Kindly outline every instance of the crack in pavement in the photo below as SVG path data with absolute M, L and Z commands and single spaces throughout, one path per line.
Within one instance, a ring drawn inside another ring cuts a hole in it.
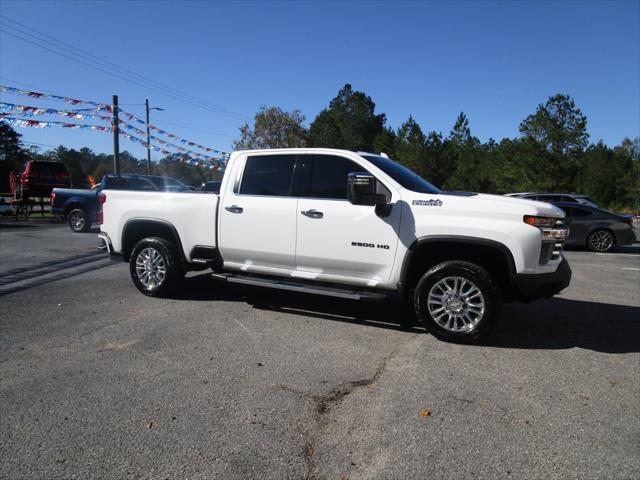
M 303 478 L 307 480 L 321 479 L 317 472 L 318 468 L 315 461 L 316 442 L 322 434 L 324 427 L 328 424 L 327 416 L 341 401 L 344 397 L 360 389 L 370 387 L 376 383 L 385 372 L 389 361 L 393 359 L 406 345 L 422 334 L 414 334 L 411 338 L 401 343 L 382 359 L 373 376 L 368 378 L 340 383 L 329 390 L 326 394 L 319 396 L 300 391 L 285 385 L 278 385 L 278 388 L 311 399 L 317 403 L 309 419 L 300 419 L 300 428 L 304 443 L 301 455 L 307 466 L 307 471 Z

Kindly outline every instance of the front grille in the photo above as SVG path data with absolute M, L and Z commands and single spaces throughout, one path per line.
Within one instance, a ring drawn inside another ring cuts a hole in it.
M 544 265 L 550 262 L 550 261 L 559 259 L 564 245 L 564 241 L 550 241 L 546 242 L 542 242 L 539 261 L 539 265 Z
M 564 244 L 564 242 L 562 241 L 558 241 L 553 243 L 553 252 L 551 256 L 551 260 L 555 260 L 559 258 L 560 258 Z
M 569 230 L 569 225 L 566 221 L 566 219 L 557 219 L 556 224 L 553 228 L 547 229 L 542 229 L 543 233 L 543 238 L 539 261 L 539 265 L 544 265 L 552 261 L 560 258 Z
M 540 265 L 545 265 L 550 261 L 553 254 L 554 242 L 543 242 L 541 248 L 539 262 Z

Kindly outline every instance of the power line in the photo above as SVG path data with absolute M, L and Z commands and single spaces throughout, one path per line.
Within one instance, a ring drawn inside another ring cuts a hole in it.
M 27 145 L 31 145 L 44 146 L 54 148 L 58 148 L 58 146 L 47 144 L 40 143 L 36 142 L 30 142 L 22 141 L 20 142 Z
M 162 83 L 154 79 L 138 73 L 127 68 L 116 64 L 94 54 L 49 35 L 10 18 L 0 14 L 0 17 L 7 21 L 11 22 L 39 35 L 52 40 L 57 43 L 69 47 L 77 52 L 82 52 L 83 56 L 93 58 L 100 62 L 116 68 L 126 73 L 157 85 L 158 87 L 172 91 L 176 94 L 187 97 L 194 101 L 203 102 L 214 108 L 219 109 L 228 113 L 245 117 L 245 115 L 239 113 L 221 106 L 217 105 Z M 14 25 L 9 28 L 18 29 Z M 23 31 L 27 35 L 28 33 Z
M 14 31 L 4 31 L 4 33 L 89 67 L 110 75 L 183 102 L 222 115 L 238 119 L 246 120 L 245 115 L 230 110 L 163 84 L 126 68 L 122 67 L 53 37 L 2 15 L 1 18 L 21 26 L 44 38 L 40 38 L 25 30 L 9 24 L 4 21 L 0 23 L 6 28 L 12 29 Z M 17 35 L 15 31 L 29 38 Z M 50 42 L 47 38 L 52 39 L 55 43 Z M 60 45 L 67 45 L 69 49 Z M 62 51 L 72 55 L 71 57 Z
M 107 65 L 120 70 L 124 75 L 138 77 L 133 79 L 138 80 L 140 79 L 157 85 L 153 88 L 159 88 L 184 97 L 188 100 L 207 104 L 212 108 L 219 110 L 218 113 L 227 114 L 244 118 L 244 115 L 214 104 L 161 83 L 155 80 L 113 63 L 84 50 L 21 23 L 2 15 L 0 15 L 4 20 L 9 21 L 35 33 L 37 35 L 53 40 L 53 42 L 70 47 L 72 50 L 68 48 L 62 47 L 42 38 L 35 37 L 33 34 L 12 25 L 4 23 L 4 26 L 15 30 L 32 38 L 50 45 L 72 54 L 76 55 L 84 59 L 102 66 Z
M 77 59 L 44 46 L 37 43 L 14 34 L 10 32 L 4 31 L 3 33 L 7 34 L 24 41 L 61 56 L 85 65 L 108 74 L 137 84 L 145 88 L 145 85 L 133 81 L 114 73 L 96 66 L 87 63 Z

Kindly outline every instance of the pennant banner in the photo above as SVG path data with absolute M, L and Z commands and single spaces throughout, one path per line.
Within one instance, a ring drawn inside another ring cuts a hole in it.
M 226 156 L 226 153 L 215 150 L 211 150 L 215 155 L 216 151 L 219 157 L 204 154 L 187 149 L 176 144 L 169 142 L 154 135 L 149 135 L 150 140 L 160 144 L 161 145 L 165 145 L 173 148 L 177 150 L 199 158 L 204 158 L 217 161 Z M 127 130 L 132 131 L 139 135 L 146 136 L 146 131 L 140 129 L 132 125 L 121 120 L 120 122 L 120 126 Z
M 102 111 L 105 109 L 100 107 L 87 109 L 67 110 L 62 110 L 51 108 L 47 108 L 25 105 L 20 105 L 4 102 L 0 102 L 0 115 L 15 115 L 28 116 L 51 115 L 59 115 L 64 117 L 81 119 L 94 118 L 110 121 L 112 117 L 111 115 L 102 115 L 89 112 L 97 112 Z
M 112 112 L 114 108 L 110 105 L 52 94 L 21 89 L 0 85 L 0 92 L 4 92 L 38 99 L 45 98 L 57 100 L 74 105 L 88 105 L 93 108 L 66 110 L 0 102 L 0 120 L 12 121 L 17 126 L 27 126 L 39 128 L 44 128 L 54 125 L 61 125 L 65 128 L 81 128 L 99 130 L 98 126 L 84 125 L 79 125 L 53 121 L 39 121 L 13 117 L 13 115 L 25 116 L 29 117 L 43 115 L 59 115 L 67 118 L 82 119 L 97 119 L 107 121 L 113 120 L 111 115 L 100 115 L 99 112 Z M 229 153 L 208 147 L 180 137 L 175 134 L 150 124 L 149 128 L 159 135 L 167 137 L 183 145 L 200 149 L 210 154 L 210 155 L 195 152 L 189 149 L 164 140 L 155 135 L 149 137 L 156 142 L 176 149 L 180 152 L 190 154 L 199 158 L 212 159 L 217 162 L 228 157 Z M 146 126 L 146 122 L 140 118 L 128 112 L 118 109 L 120 115 L 140 125 Z M 130 124 L 120 120 L 120 124 L 140 135 L 146 135 L 146 132 Z
M 8 123 L 13 126 L 24 127 L 45 128 L 53 126 L 61 126 L 64 128 L 76 128 L 100 131 L 112 131 L 111 127 L 96 125 L 90 125 L 70 123 L 55 121 L 44 121 L 11 117 L 10 116 L 0 115 L 0 120 Z
M 149 126 L 150 130 L 157 131 L 158 134 L 171 138 L 176 139 L 181 143 L 204 150 L 204 151 L 211 152 L 215 154 L 224 156 L 228 155 L 228 153 L 204 146 L 199 144 L 180 137 L 172 133 L 158 127 L 154 125 L 150 124 Z M 146 122 L 143 120 L 130 113 L 120 110 L 120 115 L 124 116 L 130 120 L 142 125 L 146 125 Z
M 63 101 L 70 104 L 75 105 L 83 104 L 90 105 L 97 107 L 104 107 L 109 105 L 101 104 L 91 101 L 80 100 L 69 97 L 26 90 L 0 85 L 0 91 L 1 91 L 18 95 L 28 96 L 28 97 L 40 99 L 41 98 L 49 98 L 57 100 Z
M 191 157 L 196 157 L 197 159 L 201 159 L 207 162 L 218 164 L 223 164 L 226 160 L 191 151 L 166 142 L 163 143 L 178 150 L 185 155 Z M 168 155 L 174 155 L 175 153 L 153 144 L 148 144 L 146 141 L 127 132 L 120 131 L 119 133 L 126 138 L 134 143 L 138 143 L 145 148 L 149 148 L 155 151 Z M 156 137 L 150 136 L 151 139 L 156 139 Z
M 61 126 L 62 128 L 77 129 L 85 129 L 106 132 L 113 132 L 112 128 L 107 126 L 70 123 L 58 121 L 45 121 L 12 117 L 3 115 L 0 115 L 0 120 L 17 127 L 46 128 L 54 126 Z M 118 133 L 134 143 L 139 143 L 145 148 L 150 148 L 165 155 L 176 155 L 175 153 L 153 144 L 148 144 L 143 140 L 126 132 L 119 130 Z M 209 156 L 196 152 L 192 152 L 185 149 L 181 149 L 185 157 L 194 157 L 203 160 L 202 165 L 207 163 L 221 165 L 225 160 Z M 201 165 L 197 161 L 196 164 Z

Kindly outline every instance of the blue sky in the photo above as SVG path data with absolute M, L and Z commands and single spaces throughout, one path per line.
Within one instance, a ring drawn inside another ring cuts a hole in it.
M 370 95 L 395 129 L 412 114 L 424 129 L 447 133 L 461 110 L 467 114 L 473 134 L 482 139 L 518 136 L 518 123 L 551 95 L 559 92 L 571 94 L 588 118 L 591 140 L 616 145 L 625 137 L 640 136 L 640 2 L 279 2 L 95 2 L 1 1 L 0 14 L 136 72 L 250 119 L 260 105 L 276 105 L 286 110 L 300 109 L 310 122 L 346 82 Z M 0 75 L 2 84 L 109 103 L 112 94 L 118 94 L 124 109 L 142 116 L 144 98 L 166 110 L 152 113 L 152 123 L 202 144 L 228 151 L 242 121 L 185 103 L 77 63 L 8 35 L 4 26 L 0 42 Z M 113 142 L 107 133 L 53 128 L 45 129 L 19 128 L 25 141 L 78 148 L 85 145 L 99 152 L 111 152 Z M 2 94 L 2 102 L 66 107 L 62 104 Z M 122 138 L 121 147 L 143 158 L 145 149 Z

